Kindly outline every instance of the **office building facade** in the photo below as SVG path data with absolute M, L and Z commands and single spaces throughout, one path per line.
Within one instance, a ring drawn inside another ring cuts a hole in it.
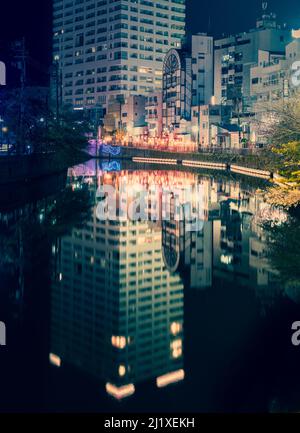
M 107 106 L 110 99 L 122 94 L 125 98 L 130 94 L 148 95 L 161 89 L 163 61 L 166 52 L 171 48 L 179 48 L 185 33 L 185 0 L 162 0 L 158 1 L 140 0 L 72 0 L 54 0 L 53 21 L 53 60 L 60 68 L 63 102 L 71 104 L 76 108 L 91 108 L 95 106 Z
M 199 33 L 191 36 L 192 71 L 193 86 L 192 89 L 192 105 L 197 106 L 209 104 L 213 95 L 213 78 L 214 74 L 213 59 L 213 38 L 205 34 Z
M 204 34 L 198 34 L 190 37 L 185 43 L 182 49 L 171 49 L 167 54 L 165 58 L 163 72 L 163 130 L 180 135 L 190 135 L 190 130 L 192 114 L 192 106 L 199 110 L 200 106 L 204 104 L 209 104 L 213 94 L 213 38 Z

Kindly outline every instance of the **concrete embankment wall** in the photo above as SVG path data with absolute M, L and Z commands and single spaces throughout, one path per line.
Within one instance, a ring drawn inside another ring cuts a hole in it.
M 242 174 L 249 176 L 257 177 L 267 179 L 271 178 L 274 175 L 270 171 L 257 169 L 246 167 L 231 164 L 229 168 L 231 172 Z
M 122 148 L 121 155 L 117 158 L 129 160 L 137 164 L 149 164 L 155 166 L 161 165 L 168 166 L 180 166 L 203 169 L 223 171 L 228 171 L 239 174 L 264 179 L 268 179 L 274 175 L 271 171 L 255 168 L 255 159 L 253 160 L 246 156 L 239 156 L 239 164 L 234 163 L 236 159 L 234 155 L 220 154 L 182 153 L 175 153 L 164 151 L 129 148 Z M 112 155 L 111 159 L 115 159 Z

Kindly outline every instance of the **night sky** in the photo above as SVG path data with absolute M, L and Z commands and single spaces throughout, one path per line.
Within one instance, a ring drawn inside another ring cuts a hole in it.
M 50 62 L 51 54 L 51 8 L 52 0 L 5 0 L 0 7 L 0 39 L 5 41 L 14 39 L 21 36 L 25 36 L 31 56 L 46 65 Z M 187 31 L 195 33 L 208 31 L 215 36 L 219 36 L 223 34 L 233 34 L 240 31 L 245 31 L 254 26 L 256 17 L 260 14 L 261 6 L 261 0 L 186 0 L 187 6 Z M 275 12 L 278 16 L 281 23 L 285 23 L 296 28 L 300 28 L 300 0 L 269 0 L 269 9 Z

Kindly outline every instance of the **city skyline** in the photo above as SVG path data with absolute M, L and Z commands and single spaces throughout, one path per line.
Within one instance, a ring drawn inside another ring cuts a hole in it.
M 133 0 L 104 1 L 88 0 L 53 0 L 53 13 L 47 12 L 47 2 L 43 13 L 51 18 L 52 32 L 52 47 L 41 51 L 40 56 L 51 54 L 52 62 L 49 97 L 58 114 L 62 106 L 71 107 L 89 118 L 95 139 L 131 146 L 167 146 L 182 150 L 212 147 L 240 150 L 263 146 L 265 142 L 264 126 L 270 121 L 259 106 L 268 102 L 273 103 L 279 98 L 291 96 L 298 87 L 289 79 L 299 52 L 299 31 L 291 31 L 291 26 L 283 22 L 276 14 L 275 2 L 256 1 L 251 14 L 242 23 L 236 17 L 223 20 L 217 33 L 214 29 L 220 14 L 227 17 L 225 12 L 232 13 L 233 9 L 228 5 L 226 10 L 215 0 L 216 9 L 213 15 L 207 3 L 198 3 L 198 13 L 192 0 L 163 0 L 159 1 Z M 30 44 L 17 42 L 6 59 L 13 72 L 22 69 L 21 62 L 9 61 L 9 56 L 15 59 L 26 58 L 23 71 L 28 86 L 40 84 L 44 75 L 44 85 L 48 85 L 50 68 L 35 61 Z M 241 30 L 240 26 L 253 18 L 253 22 Z M 226 36 L 222 29 L 233 24 Z M 197 31 L 192 31 L 197 17 Z M 236 4 L 234 12 L 238 13 L 239 9 Z M 207 18 L 206 29 L 202 23 Z M 200 25 L 205 32 L 198 32 Z M 36 81 L 31 70 L 35 69 Z M 11 77 L 8 86 L 15 81 Z M 44 35 L 48 33 L 46 25 Z

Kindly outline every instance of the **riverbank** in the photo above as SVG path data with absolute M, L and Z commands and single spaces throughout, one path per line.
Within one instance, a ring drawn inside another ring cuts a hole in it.
M 285 178 L 279 175 L 275 175 L 273 185 L 271 188 L 269 188 L 265 196 L 266 201 L 274 206 L 280 206 L 288 210 L 295 209 L 299 209 L 300 203 L 300 189 L 298 185 L 290 182 Z
M 242 165 L 245 167 L 259 169 L 265 169 L 275 173 L 280 167 L 281 159 L 279 155 L 271 153 L 265 150 L 256 150 L 258 152 L 248 153 L 210 152 L 176 152 L 153 149 L 143 149 L 132 147 L 119 147 L 120 151 L 117 156 L 111 154 L 110 158 L 126 159 L 136 157 L 151 157 L 167 159 L 171 158 L 175 158 L 178 160 L 188 160 L 208 162 L 226 163 L 231 164 Z M 101 158 L 105 158 L 109 157 L 109 153 L 102 152 L 99 156 Z
M 186 152 L 176 153 L 166 151 L 147 149 L 143 149 L 124 147 L 120 147 L 120 151 L 117 156 L 104 152 L 100 153 L 99 159 L 112 159 L 129 160 L 138 165 L 143 164 L 176 166 L 184 166 L 194 168 L 227 171 L 253 177 L 259 177 L 265 179 L 271 179 L 278 168 L 279 157 L 275 156 L 271 158 L 266 152 L 262 152 L 255 154 L 248 155 L 213 153 L 190 153 Z

